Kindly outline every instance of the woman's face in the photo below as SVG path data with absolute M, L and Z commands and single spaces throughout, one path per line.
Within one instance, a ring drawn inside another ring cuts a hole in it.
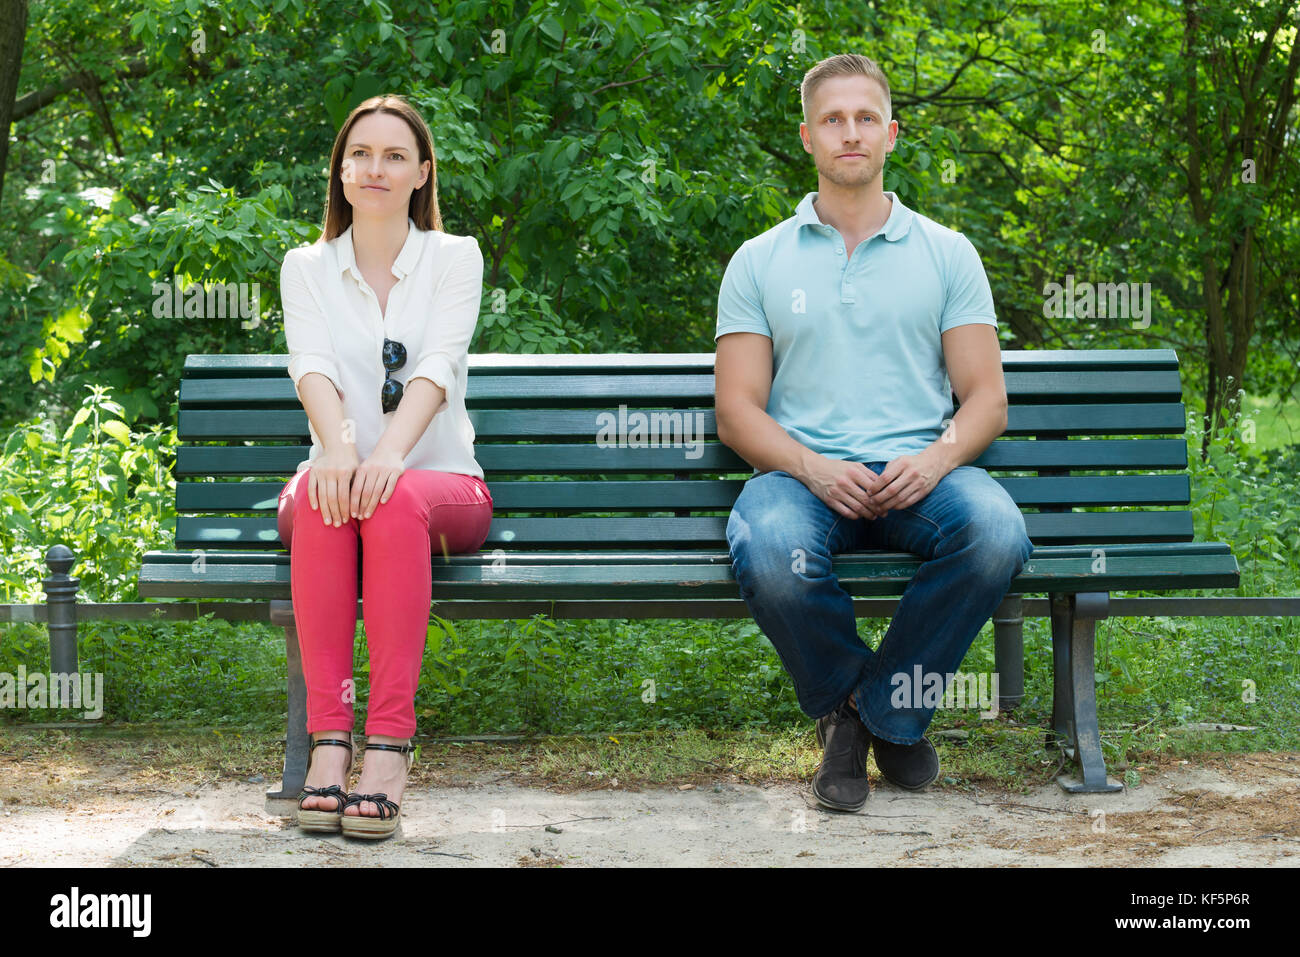
M 340 172 L 345 197 L 352 206 L 354 217 L 379 218 L 407 214 L 411 194 L 426 182 L 431 166 L 429 161 L 420 162 L 415 134 L 403 119 L 390 113 L 374 112 L 361 117 L 351 128 L 344 149 Z

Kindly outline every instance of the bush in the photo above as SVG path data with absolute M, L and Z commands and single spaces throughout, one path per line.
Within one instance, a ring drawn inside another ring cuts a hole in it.
M 87 386 L 90 391 L 62 434 L 47 420 L 35 418 L 15 427 L 0 455 L 0 546 L 8 559 L 0 569 L 0 588 L 4 603 L 31 603 L 44 601 L 40 582 L 49 573 L 44 561 L 47 549 L 58 542 L 67 545 L 77 558 L 70 574 L 80 578 L 79 599 L 98 602 L 141 601 L 136 584 L 142 553 L 174 538 L 174 485 L 171 473 L 176 443 L 175 427 L 134 432 L 123 418 L 123 409 L 102 386 Z

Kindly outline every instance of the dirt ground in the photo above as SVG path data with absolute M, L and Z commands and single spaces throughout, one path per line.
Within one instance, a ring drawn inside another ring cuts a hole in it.
M 822 865 L 973 866 L 1295 866 L 1300 863 L 1300 753 L 1201 756 L 1193 761 L 1170 760 L 1150 769 L 1140 786 L 1117 794 L 1069 796 L 1052 782 L 1015 795 L 976 787 L 939 787 L 918 795 L 895 789 L 872 773 L 872 798 L 857 815 L 824 811 L 813 802 L 807 782 L 793 780 L 747 783 L 726 772 L 671 787 L 631 788 L 616 781 L 593 779 L 591 788 L 554 787 L 512 780 L 512 772 L 474 770 L 411 782 L 403 801 L 402 826 L 391 840 L 374 842 L 300 833 L 293 823 L 294 803 L 266 801 L 266 779 L 228 775 L 174 786 L 154 767 L 102 764 L 70 773 L 57 757 L 10 753 L 0 757 L 0 867 L 81 866 L 160 867 L 301 866 L 305 864 L 465 866 L 817 866 Z

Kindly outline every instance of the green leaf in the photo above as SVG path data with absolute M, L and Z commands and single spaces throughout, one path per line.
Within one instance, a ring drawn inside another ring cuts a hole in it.
M 563 27 L 559 20 L 552 16 L 544 20 L 539 26 L 542 33 L 559 43 L 563 36 L 564 32 Z
M 120 420 L 108 419 L 101 422 L 101 430 L 117 439 L 123 446 L 130 446 L 131 442 L 131 434 L 129 426 Z

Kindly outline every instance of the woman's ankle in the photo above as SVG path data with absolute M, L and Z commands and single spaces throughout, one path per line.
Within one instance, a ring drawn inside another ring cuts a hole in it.
M 367 743 L 378 744 L 387 744 L 405 746 L 413 744 L 413 735 L 388 735 L 376 733 L 367 733 L 366 738 Z

